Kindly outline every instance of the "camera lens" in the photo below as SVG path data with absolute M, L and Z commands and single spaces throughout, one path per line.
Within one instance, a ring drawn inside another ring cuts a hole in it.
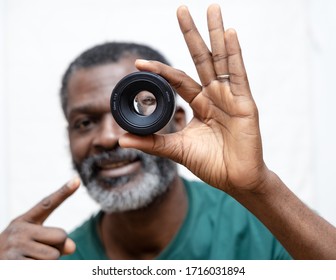
M 141 135 L 147 135 L 155 133 L 164 127 L 171 119 L 175 111 L 175 93 L 167 81 L 159 75 L 148 72 L 136 72 L 128 75 L 119 81 L 112 92 L 110 102 L 111 112 L 115 120 L 122 128 L 131 133 Z

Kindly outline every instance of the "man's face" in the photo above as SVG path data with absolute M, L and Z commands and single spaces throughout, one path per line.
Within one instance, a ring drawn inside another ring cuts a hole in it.
M 175 164 L 168 160 L 148 155 L 133 149 L 121 149 L 118 144 L 119 137 L 126 132 L 114 121 L 110 110 L 110 95 L 117 82 L 126 75 L 137 70 L 134 65 L 134 58 L 125 58 L 116 63 L 112 63 L 79 70 L 73 73 L 69 81 L 68 90 L 68 101 L 66 112 L 69 126 L 68 128 L 71 152 L 74 165 L 80 175 L 90 194 L 101 206 L 104 211 L 109 212 L 127 211 L 144 207 L 151 203 L 155 198 L 165 192 L 176 175 L 176 169 Z M 167 132 L 167 127 L 160 132 Z

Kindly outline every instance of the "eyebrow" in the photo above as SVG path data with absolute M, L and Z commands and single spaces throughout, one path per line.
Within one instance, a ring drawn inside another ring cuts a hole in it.
M 70 119 L 73 115 L 80 114 L 96 114 L 100 113 L 102 109 L 101 109 L 102 107 L 98 105 L 92 105 L 92 103 L 88 104 L 84 104 L 75 106 L 70 109 L 68 113 L 68 118 Z

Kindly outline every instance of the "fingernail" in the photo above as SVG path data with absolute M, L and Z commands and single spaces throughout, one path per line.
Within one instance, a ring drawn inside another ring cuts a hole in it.
M 148 60 L 142 59 L 138 59 L 135 61 L 142 63 L 147 63 L 150 61 Z
M 71 189 L 78 187 L 80 183 L 80 180 L 78 176 L 76 174 L 69 182 L 68 180 L 67 187 Z
M 63 250 L 63 254 L 66 255 L 74 253 L 76 249 L 76 245 L 74 241 L 69 238 L 67 238 L 65 242 Z

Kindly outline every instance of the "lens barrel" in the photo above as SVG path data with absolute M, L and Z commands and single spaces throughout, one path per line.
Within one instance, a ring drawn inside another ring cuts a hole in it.
M 126 76 L 117 83 L 111 94 L 110 104 L 111 112 L 116 122 L 125 130 L 133 134 L 142 135 L 150 135 L 162 129 L 171 119 L 175 111 L 175 95 L 174 91 L 168 82 L 162 76 L 149 72 L 135 72 Z M 139 100 L 144 94 L 143 101 Z

